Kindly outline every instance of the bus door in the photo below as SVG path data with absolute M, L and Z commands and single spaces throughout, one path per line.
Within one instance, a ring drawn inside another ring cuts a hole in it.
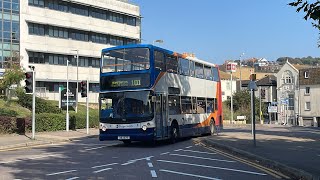
M 167 120 L 168 119 L 167 108 L 166 101 L 167 103 L 167 96 L 163 94 L 156 94 L 156 111 L 155 116 L 156 124 L 157 138 L 161 138 L 168 137 L 168 133 Z

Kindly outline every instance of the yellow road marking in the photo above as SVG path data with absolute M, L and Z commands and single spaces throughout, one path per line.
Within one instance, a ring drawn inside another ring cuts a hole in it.
M 261 165 L 244 159 L 233 155 L 219 150 L 215 148 L 211 147 L 209 147 L 204 144 L 200 141 L 198 140 L 194 140 L 195 142 L 200 144 L 203 147 L 211 151 L 217 152 L 218 153 L 226 157 L 236 160 L 253 167 L 258 169 L 264 172 L 265 172 L 270 175 L 279 179 L 286 178 L 284 179 L 289 179 L 291 178 L 287 176 L 282 173 L 269 168 L 265 167 Z

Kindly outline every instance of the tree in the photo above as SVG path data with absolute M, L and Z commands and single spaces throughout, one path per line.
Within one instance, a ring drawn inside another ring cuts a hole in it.
M 234 116 L 241 115 L 242 115 L 246 116 L 249 121 L 251 120 L 251 96 L 250 92 L 246 90 L 241 90 L 243 91 L 239 91 L 233 94 L 233 104 Z M 259 114 L 260 109 L 259 108 L 260 105 L 259 98 L 255 97 L 255 110 L 256 120 L 258 120 Z M 224 102 L 227 106 L 229 111 L 230 108 L 231 110 L 231 99 L 229 99 Z M 267 112 L 267 108 L 265 104 L 263 103 L 261 103 L 261 108 L 263 113 Z
M 20 62 L 21 58 L 18 53 L 14 53 L 14 54 L 10 61 L 9 62 L 5 62 L 4 65 L 5 70 L 3 78 L 0 81 L 0 90 L 2 91 L 6 91 L 11 85 L 15 84 L 19 85 L 22 80 L 23 80 L 24 76 L 24 72 L 20 65 Z
M 320 26 L 319 22 L 320 18 L 320 1 L 319 1 L 312 3 L 308 3 L 308 1 L 302 0 L 297 0 L 288 4 L 291 6 L 297 7 L 297 10 L 295 11 L 300 12 L 303 8 L 303 10 L 306 14 L 304 17 L 305 20 L 313 19 L 316 23 L 312 23 L 314 27 L 318 28 L 320 31 Z

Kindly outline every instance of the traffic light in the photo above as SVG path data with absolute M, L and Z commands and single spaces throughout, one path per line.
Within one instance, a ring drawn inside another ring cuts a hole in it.
M 265 89 L 261 89 L 261 99 L 265 99 L 265 98 L 266 93 L 265 95 Z
M 81 81 L 80 85 L 81 89 L 81 97 L 87 97 L 87 82 L 85 81 Z
M 33 92 L 33 72 L 26 72 L 25 75 L 25 79 L 26 77 L 25 82 L 25 90 L 27 94 L 32 94 Z

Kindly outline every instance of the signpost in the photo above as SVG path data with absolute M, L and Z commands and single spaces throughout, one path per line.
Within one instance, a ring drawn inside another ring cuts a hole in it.
M 69 91 L 68 98 L 69 96 L 68 101 L 69 107 L 72 106 L 76 106 L 76 89 L 74 88 L 70 88 Z M 67 105 L 67 89 L 63 89 L 62 91 L 61 89 L 60 98 L 60 104 L 61 102 L 60 107 L 63 108 L 61 107 L 66 107 Z
M 256 147 L 256 143 L 255 130 L 255 104 L 254 91 L 256 91 L 258 89 L 255 81 L 256 80 L 255 78 L 255 74 L 251 74 L 251 80 L 249 84 L 248 85 L 248 90 L 250 90 L 251 94 L 251 119 L 252 129 L 253 141 L 254 147 Z
M 232 77 L 232 73 L 235 72 L 236 72 L 236 67 L 237 63 L 229 62 L 226 66 L 226 71 L 229 72 L 230 72 L 231 78 L 230 76 L 230 81 L 231 97 L 231 123 L 235 123 L 233 121 L 233 96 L 232 81 L 233 81 Z

